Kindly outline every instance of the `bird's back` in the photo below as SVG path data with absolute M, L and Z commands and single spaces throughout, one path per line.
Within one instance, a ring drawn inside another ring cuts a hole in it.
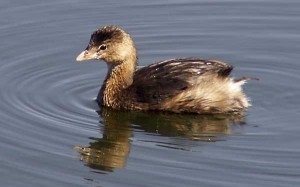
M 174 59 L 155 63 L 137 70 L 134 75 L 132 85 L 127 88 L 126 92 L 129 96 L 126 102 L 131 109 L 150 110 L 161 110 L 175 112 L 213 113 L 221 113 L 241 110 L 248 107 L 248 101 L 239 84 L 233 81 L 230 76 L 233 67 L 226 64 L 226 63 L 214 60 L 209 60 L 197 58 L 185 58 L 181 59 Z

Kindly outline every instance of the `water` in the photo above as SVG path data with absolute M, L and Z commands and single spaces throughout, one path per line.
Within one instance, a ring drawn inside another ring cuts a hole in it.
M 1 19 L 0 32 L 1 43 L 0 82 L 0 122 L 1 126 L 0 137 L 0 186 L 20 187 L 75 186 L 109 187 L 116 186 L 213 186 L 247 187 L 251 186 L 296 187 L 300 186 L 300 146 L 299 142 L 300 96 L 299 30 L 300 2 L 296 0 L 281 1 L 277 0 L 250 1 L 223 0 L 177 1 L 130 1 L 110 2 L 69 0 L 37 1 L 1 0 L 0 15 Z M 204 116 L 155 114 L 151 113 L 121 112 L 100 109 L 94 101 L 106 73 L 106 64 L 97 62 L 76 63 L 75 58 L 86 46 L 92 31 L 107 24 L 117 24 L 131 33 L 139 50 L 139 65 L 146 65 L 155 61 L 178 57 L 204 57 L 222 60 L 235 66 L 234 76 L 251 76 L 260 78 L 260 81 L 250 81 L 245 87 L 245 91 L 252 100 L 252 106 L 245 117 Z

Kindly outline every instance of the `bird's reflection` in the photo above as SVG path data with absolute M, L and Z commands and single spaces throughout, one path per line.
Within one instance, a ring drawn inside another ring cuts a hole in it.
M 106 108 L 102 108 L 98 113 L 102 120 L 101 124 L 103 125 L 103 134 L 102 138 L 92 138 L 89 147 L 76 146 L 73 148 L 79 151 L 81 158 L 89 167 L 105 171 L 111 171 L 115 168 L 124 168 L 130 151 L 130 139 L 133 135 L 134 130 L 138 129 L 150 133 L 154 133 L 161 136 L 174 137 L 180 137 L 188 140 L 199 141 L 217 141 L 220 136 L 232 133 L 232 124 L 236 123 L 240 124 L 244 123 L 244 114 L 220 115 L 204 115 L 182 114 L 133 112 L 131 111 L 118 111 Z

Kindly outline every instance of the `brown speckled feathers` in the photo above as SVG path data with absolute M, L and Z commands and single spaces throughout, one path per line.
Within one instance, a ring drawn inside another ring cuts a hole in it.
M 77 57 L 77 61 L 89 60 L 93 59 L 105 61 L 108 67 L 107 76 L 98 95 L 97 100 L 100 105 L 110 107 L 115 109 L 136 110 L 150 110 L 176 112 L 189 112 L 202 114 L 205 113 L 226 113 L 246 110 L 250 105 L 246 96 L 241 87 L 249 77 L 233 80 L 230 76 L 233 67 L 225 63 L 220 61 L 195 58 L 184 58 L 168 60 L 155 63 L 137 70 L 136 71 L 137 57 L 137 53 L 134 42 L 129 34 L 125 31 L 115 26 L 106 26 L 95 31 L 92 35 L 89 43 L 86 49 Z
M 146 67 L 142 68 L 135 72 L 132 85 L 128 89 L 132 89 L 131 92 L 136 95 L 136 101 L 144 103 L 151 103 L 154 105 L 162 102 L 167 99 L 171 98 L 178 94 L 195 86 L 193 82 L 194 80 L 199 78 L 204 79 L 210 76 L 217 76 L 228 77 L 233 67 L 221 62 L 213 60 L 209 60 L 197 58 L 184 58 L 180 59 L 175 59 L 159 62 Z

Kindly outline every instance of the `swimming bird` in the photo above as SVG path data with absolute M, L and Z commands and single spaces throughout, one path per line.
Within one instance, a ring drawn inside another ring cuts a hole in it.
M 182 58 L 160 61 L 137 70 L 137 50 L 134 42 L 131 36 L 124 30 L 114 25 L 110 25 L 99 29 L 92 33 L 89 43 L 85 50 L 78 55 L 76 61 L 91 60 L 100 60 L 106 62 L 108 69 L 106 77 L 97 97 L 97 102 L 102 106 L 123 110 L 165 111 L 178 113 L 187 112 L 202 114 L 227 113 L 243 111 L 250 106 L 249 100 L 244 93 L 241 86 L 250 78 L 245 77 L 238 79 L 233 79 L 230 75 L 234 67 L 223 62 L 215 60 L 198 58 Z

